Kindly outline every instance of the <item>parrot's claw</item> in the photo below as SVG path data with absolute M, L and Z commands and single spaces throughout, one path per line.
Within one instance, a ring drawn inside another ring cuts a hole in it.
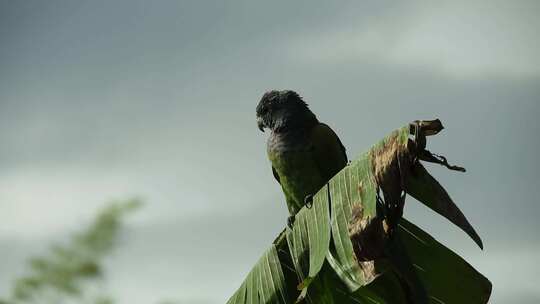
M 304 199 L 304 203 L 306 207 L 306 208 L 310 209 L 312 207 L 313 201 L 313 195 L 309 194 L 311 195 L 307 195 Z
M 287 220 L 287 226 L 291 229 L 293 229 L 293 225 L 295 221 L 295 215 L 292 215 L 288 217 Z

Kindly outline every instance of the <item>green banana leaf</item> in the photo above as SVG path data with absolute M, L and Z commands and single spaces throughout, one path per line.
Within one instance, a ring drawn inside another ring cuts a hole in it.
M 412 172 L 407 179 L 406 187 L 407 189 L 407 193 L 416 199 L 455 224 L 468 234 L 475 242 L 479 247 L 483 249 L 483 244 L 481 239 L 467 219 L 451 199 L 447 192 L 445 190 L 427 171 L 420 163 L 416 163 L 412 170 Z
M 419 151 L 409 137 L 410 125 L 395 131 L 347 166 L 335 176 L 314 196 L 312 206 L 303 208 L 298 212 L 292 229 L 288 228 L 282 232 L 253 268 L 240 287 L 226 303 L 293 303 L 298 302 L 317 303 L 422 303 L 420 293 L 424 293 L 430 303 L 487 303 L 491 292 L 491 283 L 458 255 L 435 240 L 426 232 L 404 219 L 399 220 L 394 237 L 390 237 L 378 205 L 378 191 L 382 188 L 385 193 L 385 200 L 392 197 L 393 192 L 400 194 L 405 191 L 464 230 L 481 246 L 481 240 L 443 188 L 419 163 L 416 156 Z M 412 274 L 404 275 L 404 268 L 411 269 Z M 404 262 L 410 264 L 409 268 L 397 264 Z
M 251 303 L 255 304 L 260 303 L 289 303 L 285 279 L 282 268 L 275 245 L 272 245 L 265 253 L 250 272 L 241 286 L 230 299 L 228 303 L 234 304 L 247 303 Z

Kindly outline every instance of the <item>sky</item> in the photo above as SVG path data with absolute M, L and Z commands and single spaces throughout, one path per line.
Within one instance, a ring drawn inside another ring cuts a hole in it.
M 256 128 L 255 107 L 264 92 L 271 89 L 293 89 L 300 93 L 320 120 L 330 125 L 340 137 L 353 159 L 389 132 L 415 119 L 440 118 L 447 129 L 427 143 L 429 149 L 468 169 L 464 174 L 428 164 L 427 169 L 442 183 L 484 240 L 485 249 L 481 252 L 465 234 L 412 199 L 407 200 L 405 215 L 463 257 L 493 282 L 492 303 L 540 303 L 538 252 L 540 248 L 540 203 L 539 154 L 540 76 L 539 1 L 451 1 L 444 3 L 409 1 L 226 1 L 18 1 L 0 0 L 0 231 L 0 295 L 9 292 L 12 279 L 24 273 L 26 258 L 46 252 L 47 246 L 80 229 L 110 200 L 140 196 L 146 205 L 129 218 L 117 249 L 106 261 L 106 286 L 120 303 L 155 303 L 164 299 L 197 304 L 224 304 L 285 223 L 287 213 L 280 187 L 273 179 L 265 149 L 266 135 Z

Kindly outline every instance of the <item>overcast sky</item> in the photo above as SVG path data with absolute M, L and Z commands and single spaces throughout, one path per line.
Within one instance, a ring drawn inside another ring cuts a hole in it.
M 486 250 L 480 251 L 466 235 L 409 198 L 404 215 L 464 257 L 494 283 L 492 303 L 539 303 L 540 204 L 539 155 L 540 76 L 539 1 L 449 1 L 445 4 L 432 2 L 354 1 L 316 3 L 312 1 L 128 1 L 0 1 L 0 231 L 0 294 L 6 294 L 14 277 L 24 273 L 24 261 L 29 255 L 45 252 L 47 244 L 81 228 L 110 199 L 138 196 L 147 202 L 129 221 L 118 248 L 108 262 L 107 284 L 119 303 L 154 303 L 162 299 L 175 299 L 182 303 L 223 304 L 286 222 L 287 212 L 279 186 L 273 179 L 265 150 L 266 135 L 256 128 L 255 107 L 262 94 L 268 89 L 294 89 L 304 97 L 318 117 L 337 131 L 352 159 L 389 132 L 415 119 L 440 118 L 447 129 L 429 142 L 429 149 L 468 169 L 465 175 L 428 164 L 428 169 L 444 185 L 483 238 Z

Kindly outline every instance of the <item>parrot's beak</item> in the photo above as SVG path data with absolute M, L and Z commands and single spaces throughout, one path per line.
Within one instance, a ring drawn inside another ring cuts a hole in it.
M 263 121 L 262 118 L 258 117 L 257 120 L 257 125 L 260 131 L 261 130 L 263 133 L 264 131 L 264 126 L 265 126 Z

